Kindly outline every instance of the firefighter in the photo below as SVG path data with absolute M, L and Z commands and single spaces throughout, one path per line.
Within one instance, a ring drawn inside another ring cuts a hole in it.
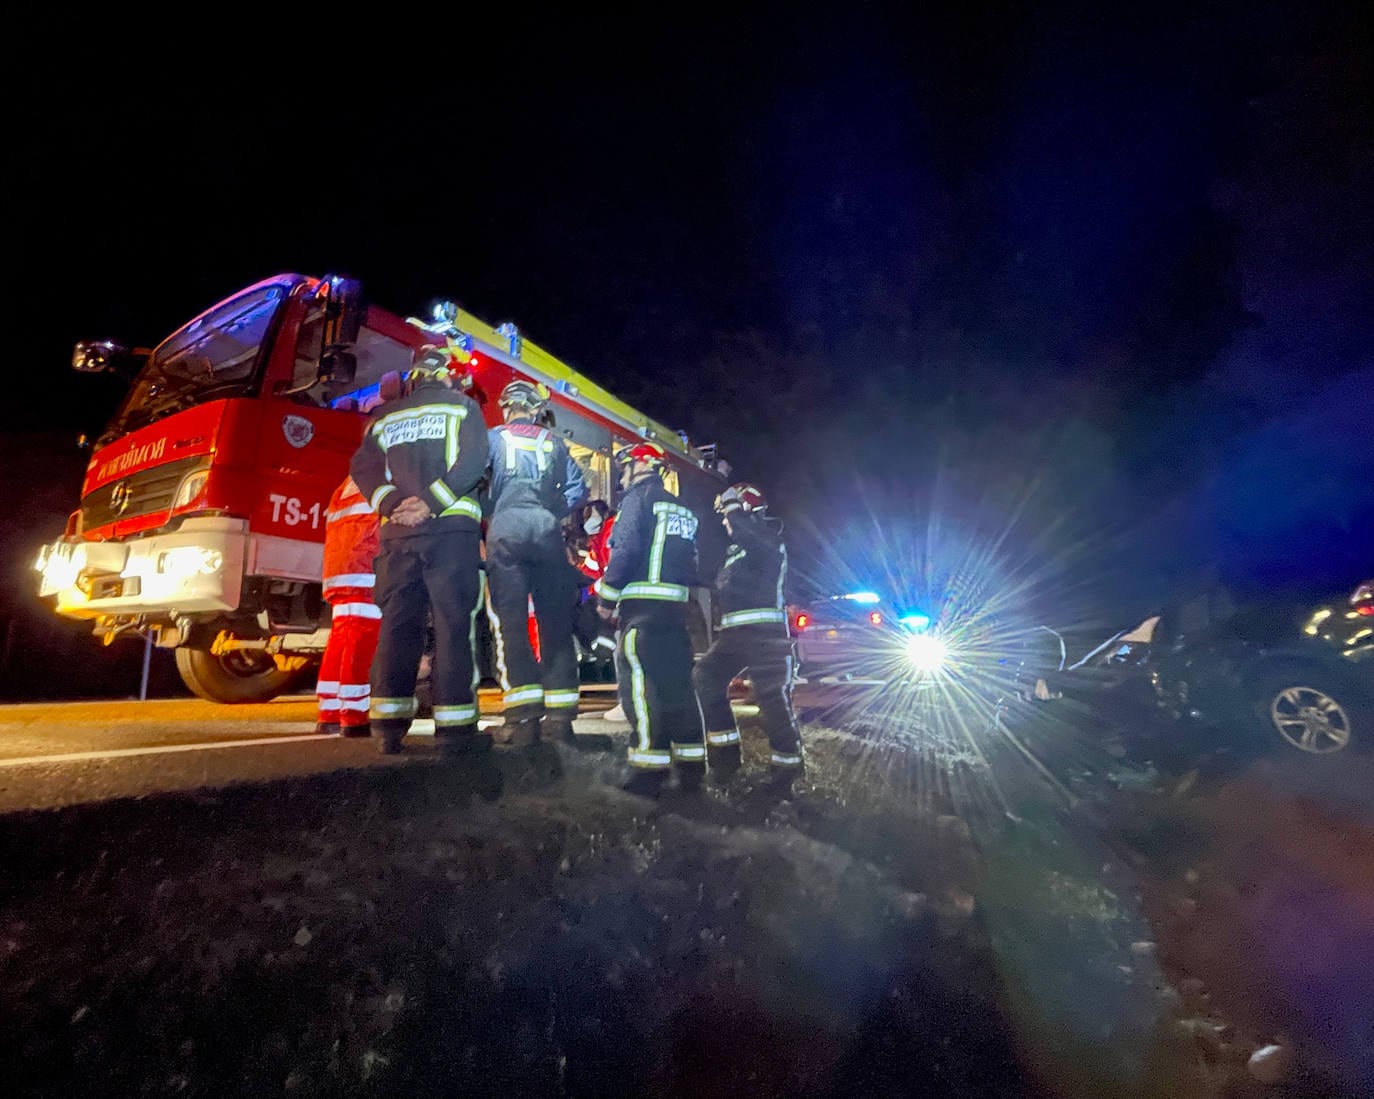
M 793 656 L 784 603 L 787 556 L 779 522 L 768 519 L 764 494 L 753 484 L 737 483 L 718 495 L 714 504 L 732 540 L 715 585 L 722 620 L 714 642 L 693 669 L 693 683 L 706 721 L 706 741 L 712 773 L 725 777 L 738 770 L 740 762 L 740 736 L 728 698 L 729 684 L 747 669 L 770 746 L 770 781 L 785 789 L 802 773 L 803 763 L 800 733 L 791 702 Z
M 397 754 L 417 708 L 415 689 L 419 662 L 425 642 L 427 611 L 432 617 L 434 644 L 431 678 L 436 740 L 442 757 L 451 758 L 491 747 L 490 737 L 478 732 L 474 636 L 484 586 L 480 557 L 481 508 L 477 499 L 488 461 L 486 430 L 479 405 L 460 388 L 468 381 L 457 353 L 452 348 L 425 348 L 409 376 L 411 391 L 379 406 L 350 465 L 352 477 L 381 520 L 376 592 L 383 623 L 372 674 L 370 720 L 382 754 Z
M 370 693 L 369 676 L 379 637 L 381 612 L 373 597 L 375 585 L 374 561 L 379 549 L 379 524 L 377 515 L 349 476 L 334 491 L 327 506 L 323 562 L 323 597 L 331 606 L 331 629 L 317 680 L 318 733 L 338 733 L 347 737 L 368 737 L 371 731 L 368 718 Z
M 664 486 L 666 452 L 657 443 L 643 442 L 622 448 L 617 454 L 625 491 L 611 541 L 611 554 L 603 575 L 594 586 L 604 617 L 620 619 L 616 661 L 619 696 L 632 728 L 628 757 L 634 773 L 624 789 L 637 794 L 657 797 L 675 765 L 682 789 L 697 789 L 705 772 L 706 760 L 701 714 L 690 682 L 693 659 L 687 620 L 690 586 L 697 582 L 697 517 Z
M 504 705 L 504 719 L 497 742 L 514 747 L 530 745 L 544 736 L 572 742 L 580 693 L 572 625 L 577 595 L 575 575 L 568 562 L 561 521 L 583 502 L 586 492 L 583 474 L 562 440 L 539 422 L 548 409 L 549 391 L 542 385 L 517 379 L 505 387 L 498 400 L 505 422 L 489 431 L 489 518 L 486 531 L 487 607 Z M 536 657 L 527 625 L 531 601 L 535 615 L 539 653 Z

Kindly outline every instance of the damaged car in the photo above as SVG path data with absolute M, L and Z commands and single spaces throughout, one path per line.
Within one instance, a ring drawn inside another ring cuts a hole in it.
M 1149 697 L 1155 708 L 1174 720 L 1217 731 L 1240 733 L 1261 738 L 1288 751 L 1314 755 L 1374 749 L 1374 580 L 1338 596 L 1315 601 L 1255 600 L 1239 603 L 1222 587 L 1174 604 L 1115 633 L 1072 662 L 1065 658 L 1060 667 L 1023 675 L 1025 698 L 1043 703 L 1067 696 L 1098 701 Z

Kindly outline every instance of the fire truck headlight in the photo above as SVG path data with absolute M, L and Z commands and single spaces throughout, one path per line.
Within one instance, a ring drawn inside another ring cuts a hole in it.
M 158 555 L 157 570 L 159 574 L 179 576 L 209 575 L 219 571 L 223 564 L 223 555 L 219 550 L 196 546 L 184 546 L 163 552 Z
M 171 505 L 173 510 L 190 505 L 203 491 L 209 478 L 209 470 L 200 470 L 191 472 L 185 476 L 178 487 Z
M 908 660 L 916 671 L 929 674 L 939 671 L 944 665 L 948 655 L 947 647 L 943 641 L 928 634 L 917 634 L 907 639 L 905 648 Z
M 69 589 L 75 584 L 79 573 L 85 562 L 84 547 L 65 543 L 48 544 L 41 549 L 35 562 L 35 567 L 42 575 L 41 587 L 44 592 L 51 593 Z

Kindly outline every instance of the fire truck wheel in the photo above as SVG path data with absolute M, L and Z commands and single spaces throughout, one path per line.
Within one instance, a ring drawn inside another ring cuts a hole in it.
M 249 703 L 269 701 L 289 689 L 301 676 L 301 671 L 282 671 L 268 654 L 243 650 L 216 656 L 207 650 L 184 648 L 176 649 L 176 660 L 178 671 L 184 683 L 197 696 L 208 701 L 223 703 Z

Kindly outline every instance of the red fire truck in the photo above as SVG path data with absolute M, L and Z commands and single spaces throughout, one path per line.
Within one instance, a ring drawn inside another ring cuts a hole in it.
M 89 621 L 106 644 L 122 636 L 149 637 L 160 647 L 173 649 L 185 685 L 202 698 L 224 702 L 264 701 L 307 678 L 327 642 L 329 608 L 320 596 L 325 507 L 360 440 L 367 405 L 385 374 L 410 368 L 420 347 L 456 343 L 469 353 L 475 393 L 490 423 L 500 422 L 495 396 L 516 377 L 544 383 L 552 393 L 554 424 L 585 471 L 591 495 L 617 505 L 619 489 L 612 467 L 612 450 L 630 440 L 654 440 L 669 452 L 671 486 L 701 517 L 703 576 L 723 552 L 723 534 L 710 509 L 728 471 L 713 453 L 637 411 L 526 339 L 510 322 L 494 328 L 447 301 L 435 304 L 432 318 L 407 318 L 366 303 L 355 279 L 282 274 L 248 287 L 200 314 L 150 351 L 107 343 L 78 343 L 72 365 L 80 372 L 117 372 L 131 378 L 131 389 L 92 451 L 80 497 L 63 536 L 39 554 L 40 590 L 62 615 Z M 692 607 L 695 644 L 704 648 L 712 628 L 709 593 L 702 589 Z

